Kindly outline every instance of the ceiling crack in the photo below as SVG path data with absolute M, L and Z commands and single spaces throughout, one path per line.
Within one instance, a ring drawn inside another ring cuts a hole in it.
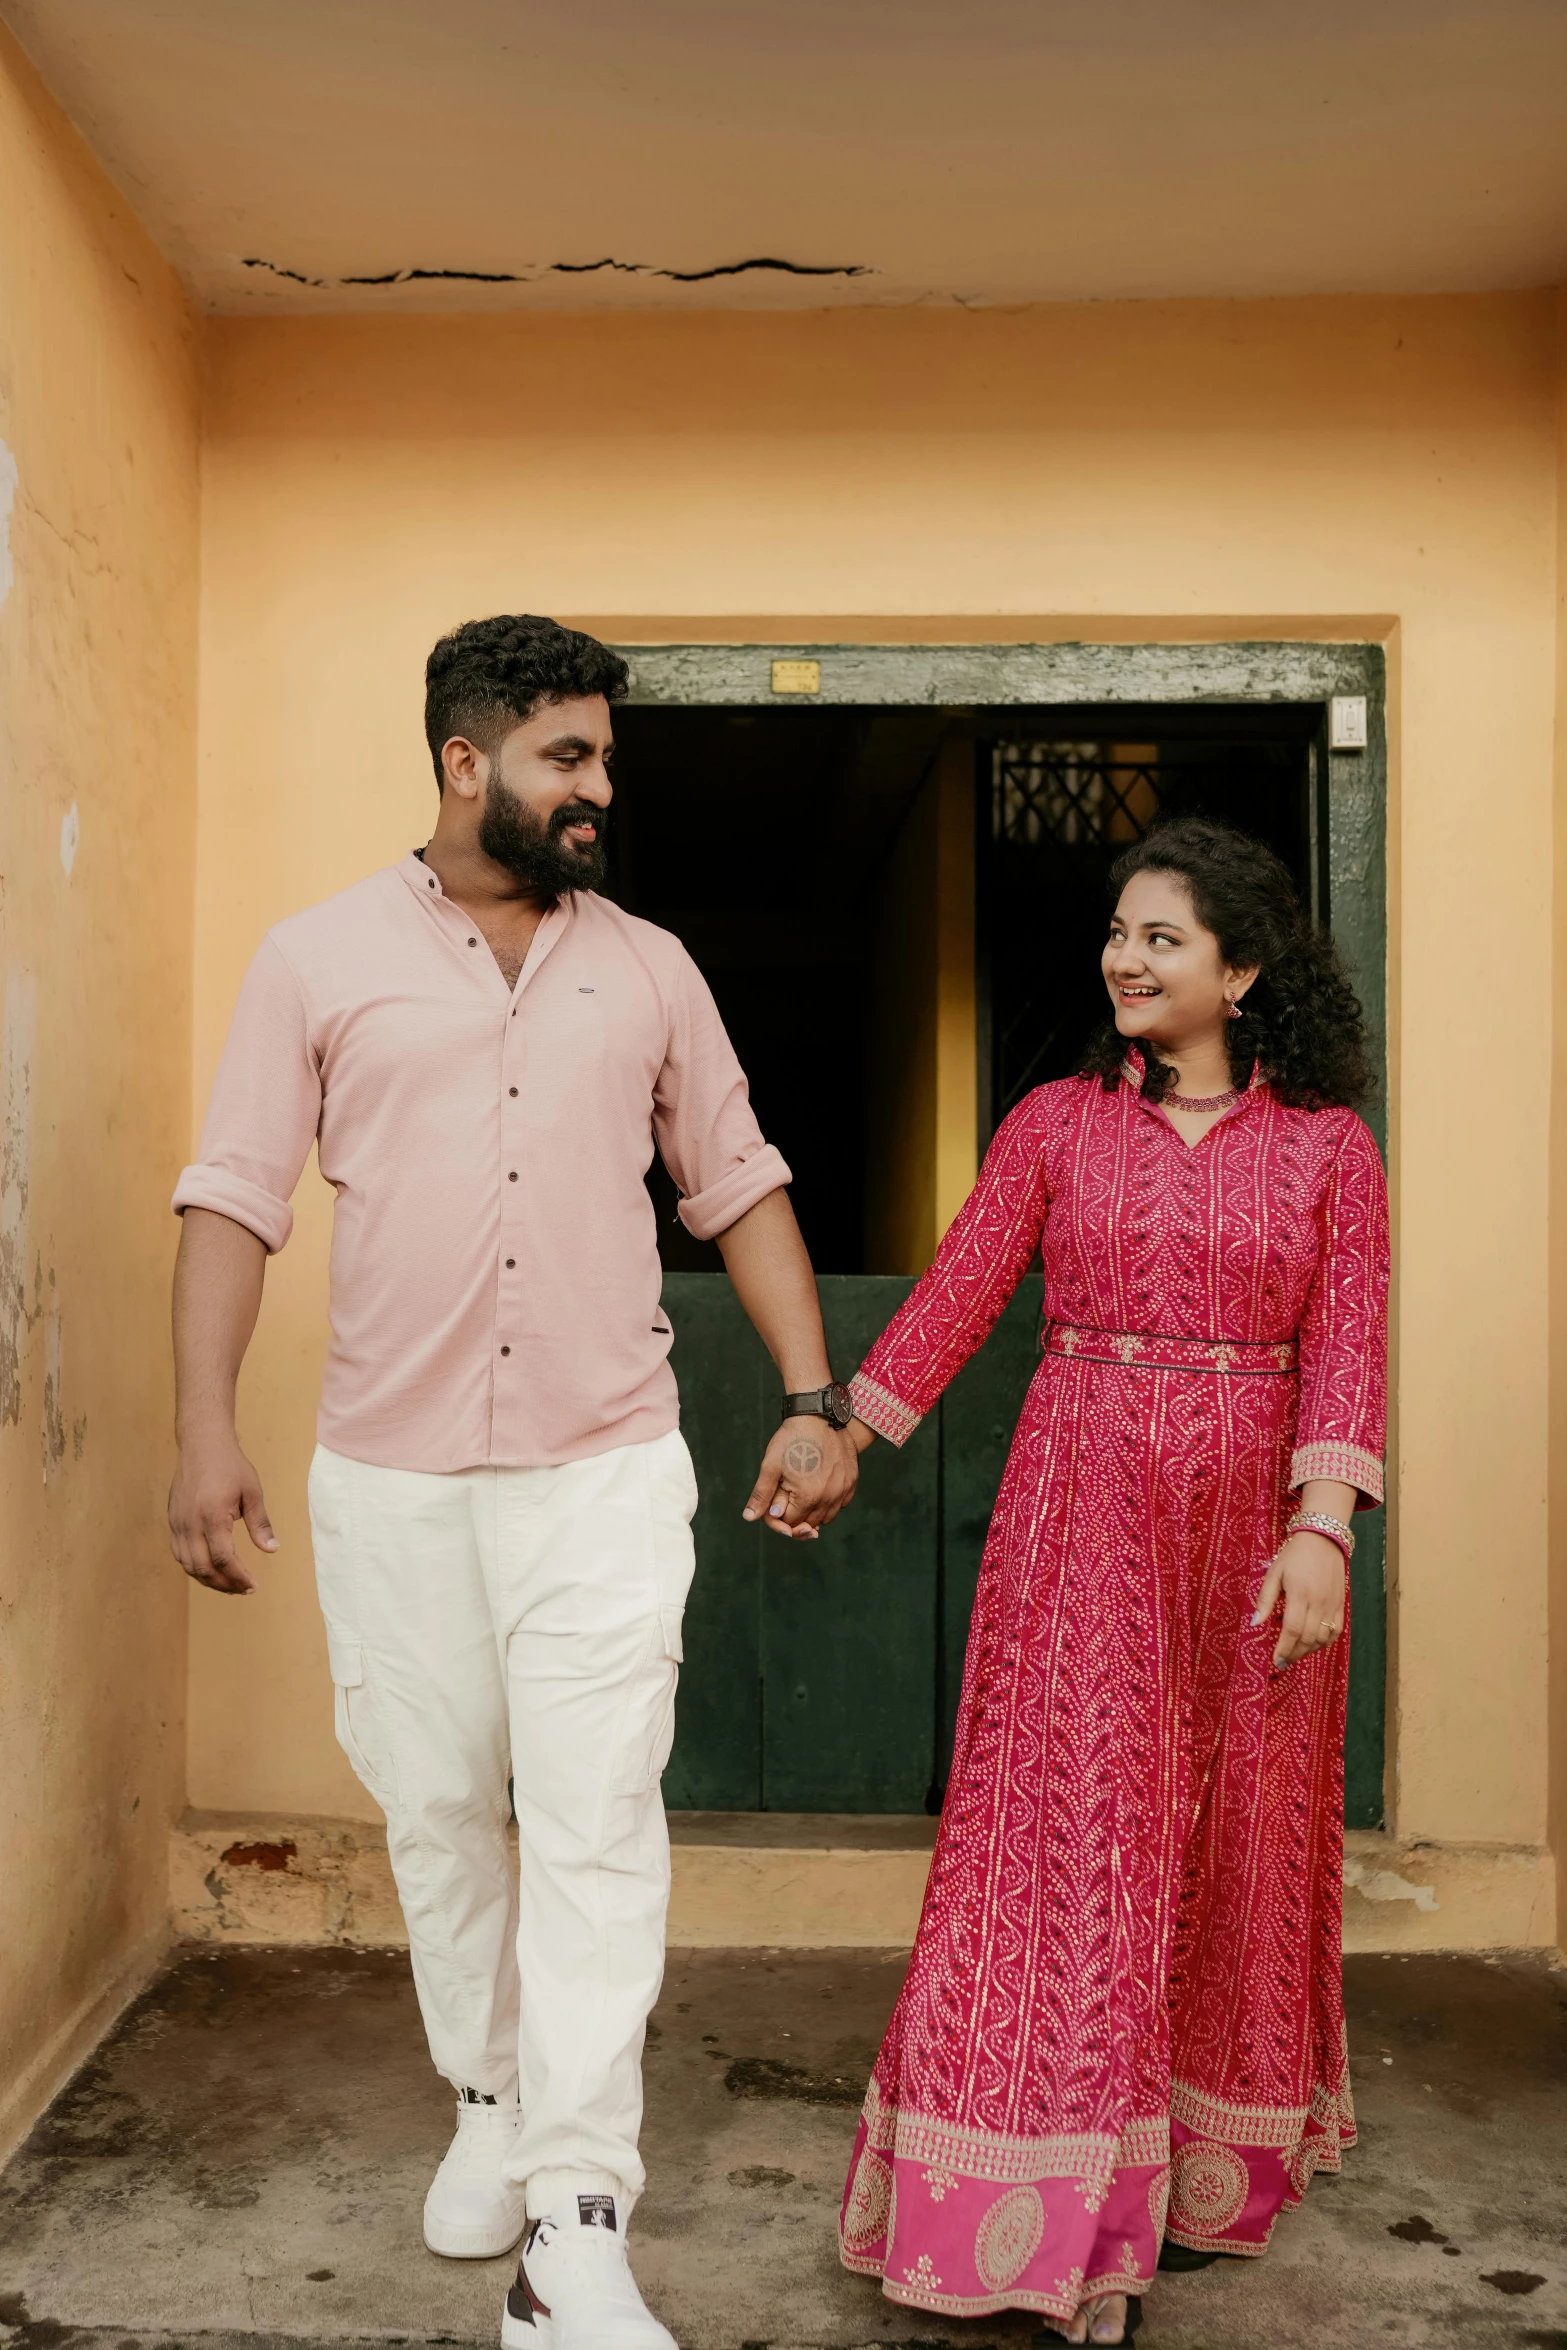
M 585 263 L 554 262 L 515 271 L 488 271 L 475 269 L 411 267 L 372 274 L 317 277 L 254 255 L 240 259 L 243 268 L 263 271 L 313 289 L 390 286 L 425 281 L 458 281 L 485 284 L 528 284 L 552 274 L 583 275 L 606 271 L 689 284 L 759 272 L 772 272 L 807 278 L 856 278 L 879 273 L 866 265 L 812 265 L 771 257 L 760 257 L 693 270 L 680 270 L 607 258 Z

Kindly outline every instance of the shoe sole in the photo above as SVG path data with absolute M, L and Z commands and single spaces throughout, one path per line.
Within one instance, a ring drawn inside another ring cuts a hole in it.
M 504 2302 L 500 2338 L 503 2350 L 552 2350 L 553 2326 L 551 2318 L 537 2312 L 527 2318 L 515 2318 Z
M 489 2230 L 457 2226 L 434 2221 L 426 2213 L 423 2223 L 423 2240 L 428 2250 L 442 2257 L 457 2259 L 489 2259 L 499 2257 L 513 2250 L 522 2237 L 526 2225 L 525 2214 L 520 2209 L 514 2219 Z

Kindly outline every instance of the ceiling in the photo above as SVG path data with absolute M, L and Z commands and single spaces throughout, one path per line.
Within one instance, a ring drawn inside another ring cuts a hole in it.
M 0 12 L 203 307 L 249 313 L 613 306 L 767 308 L 1518 287 L 1567 281 L 1567 0 L 788 0 L 220 0 L 0 0 Z

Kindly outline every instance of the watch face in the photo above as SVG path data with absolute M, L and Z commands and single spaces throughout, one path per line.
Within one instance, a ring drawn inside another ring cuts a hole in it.
M 853 1417 L 853 1402 L 848 1388 L 840 1383 L 835 1383 L 825 1390 L 824 1400 L 827 1406 L 827 1416 L 832 1426 L 840 1430 L 846 1428 Z

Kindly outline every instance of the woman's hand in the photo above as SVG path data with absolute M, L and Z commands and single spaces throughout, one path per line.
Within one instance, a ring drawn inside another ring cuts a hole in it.
M 1284 1601 L 1283 1623 L 1272 1661 L 1277 1668 L 1327 1647 L 1343 1633 L 1346 1601 L 1346 1567 L 1342 1550 L 1330 1537 L 1304 1529 L 1288 1538 L 1268 1569 L 1251 1623 L 1258 1628 L 1277 1610 L 1282 1593 Z

